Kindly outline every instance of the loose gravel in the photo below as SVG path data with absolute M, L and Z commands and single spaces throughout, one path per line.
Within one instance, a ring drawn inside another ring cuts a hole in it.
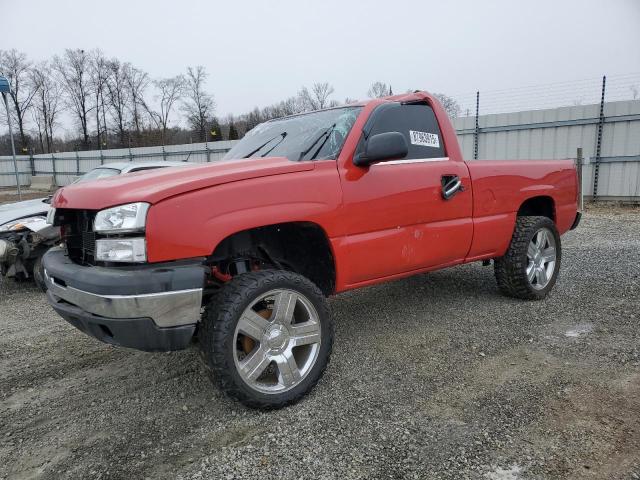
M 274 412 L 251 411 L 223 397 L 208 381 L 195 351 L 149 354 L 103 345 L 70 327 L 47 306 L 44 295 L 28 284 L 0 283 L 0 479 L 48 478 L 117 479 L 121 478 L 240 479 L 627 479 L 640 477 L 640 210 L 602 209 L 586 215 L 579 229 L 563 237 L 564 251 L 561 276 L 550 298 L 540 302 L 524 302 L 500 296 L 490 267 L 468 265 L 343 294 L 329 301 L 338 327 L 331 366 L 312 394 L 295 406 Z

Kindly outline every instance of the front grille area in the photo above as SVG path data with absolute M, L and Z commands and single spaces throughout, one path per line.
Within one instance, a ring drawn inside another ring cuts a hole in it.
M 56 224 L 60 224 L 62 227 L 63 238 L 69 258 L 76 263 L 84 265 L 95 265 L 95 250 L 96 236 L 93 230 L 93 222 L 96 215 L 96 211 L 86 210 L 60 209 L 56 213 Z
M 96 234 L 92 231 L 87 232 L 83 230 L 82 235 L 82 251 L 85 257 L 90 258 L 95 258 L 96 242 Z

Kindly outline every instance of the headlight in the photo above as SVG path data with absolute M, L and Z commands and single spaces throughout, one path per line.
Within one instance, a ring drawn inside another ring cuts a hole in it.
M 148 203 L 141 202 L 135 203 L 127 204 L 99 211 L 96 216 L 94 222 L 94 231 L 104 233 L 118 233 L 139 231 L 144 229 L 146 221 L 146 215 L 150 205 Z
M 17 231 L 25 230 L 28 224 L 38 222 L 46 221 L 46 217 L 42 216 L 35 216 L 31 217 L 28 217 L 11 221 L 0 226 L 0 232 Z
M 124 238 L 122 239 L 102 239 L 96 240 L 96 260 L 108 262 L 146 262 L 146 244 L 144 238 Z

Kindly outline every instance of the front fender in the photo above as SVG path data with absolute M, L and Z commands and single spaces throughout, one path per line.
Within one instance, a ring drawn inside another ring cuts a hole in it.
M 196 257 L 209 256 L 221 241 L 235 233 L 253 228 L 287 222 L 312 222 L 323 228 L 329 237 L 339 235 L 342 227 L 337 214 L 341 201 L 341 190 L 335 160 L 317 161 L 313 170 L 245 180 L 217 186 L 173 197 L 150 207 L 147 219 L 147 256 L 150 263 Z

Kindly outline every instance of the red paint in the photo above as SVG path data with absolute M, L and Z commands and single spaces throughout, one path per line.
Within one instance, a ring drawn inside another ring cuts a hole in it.
M 369 101 L 364 107 L 348 137 L 337 161 L 291 162 L 280 157 L 223 162 L 179 169 L 168 168 L 75 185 L 60 190 L 52 200 L 55 207 L 93 209 L 140 201 L 152 203 L 147 220 L 148 259 L 151 263 L 210 255 L 223 239 L 239 231 L 271 224 L 302 221 L 317 223 L 329 238 L 336 265 L 336 291 L 340 291 L 471 261 L 502 256 L 507 249 L 513 230 L 517 211 L 528 198 L 546 196 L 553 199 L 558 230 L 564 234 L 570 227 L 576 215 L 577 180 L 572 161 L 463 161 L 455 132 L 440 104 L 428 94 L 421 92 Z M 388 101 L 426 101 L 432 106 L 441 129 L 447 160 L 427 163 L 377 164 L 365 169 L 352 164 L 352 158 L 366 120 L 376 105 Z M 441 176 L 456 174 L 462 179 L 465 190 L 446 202 L 441 196 Z

